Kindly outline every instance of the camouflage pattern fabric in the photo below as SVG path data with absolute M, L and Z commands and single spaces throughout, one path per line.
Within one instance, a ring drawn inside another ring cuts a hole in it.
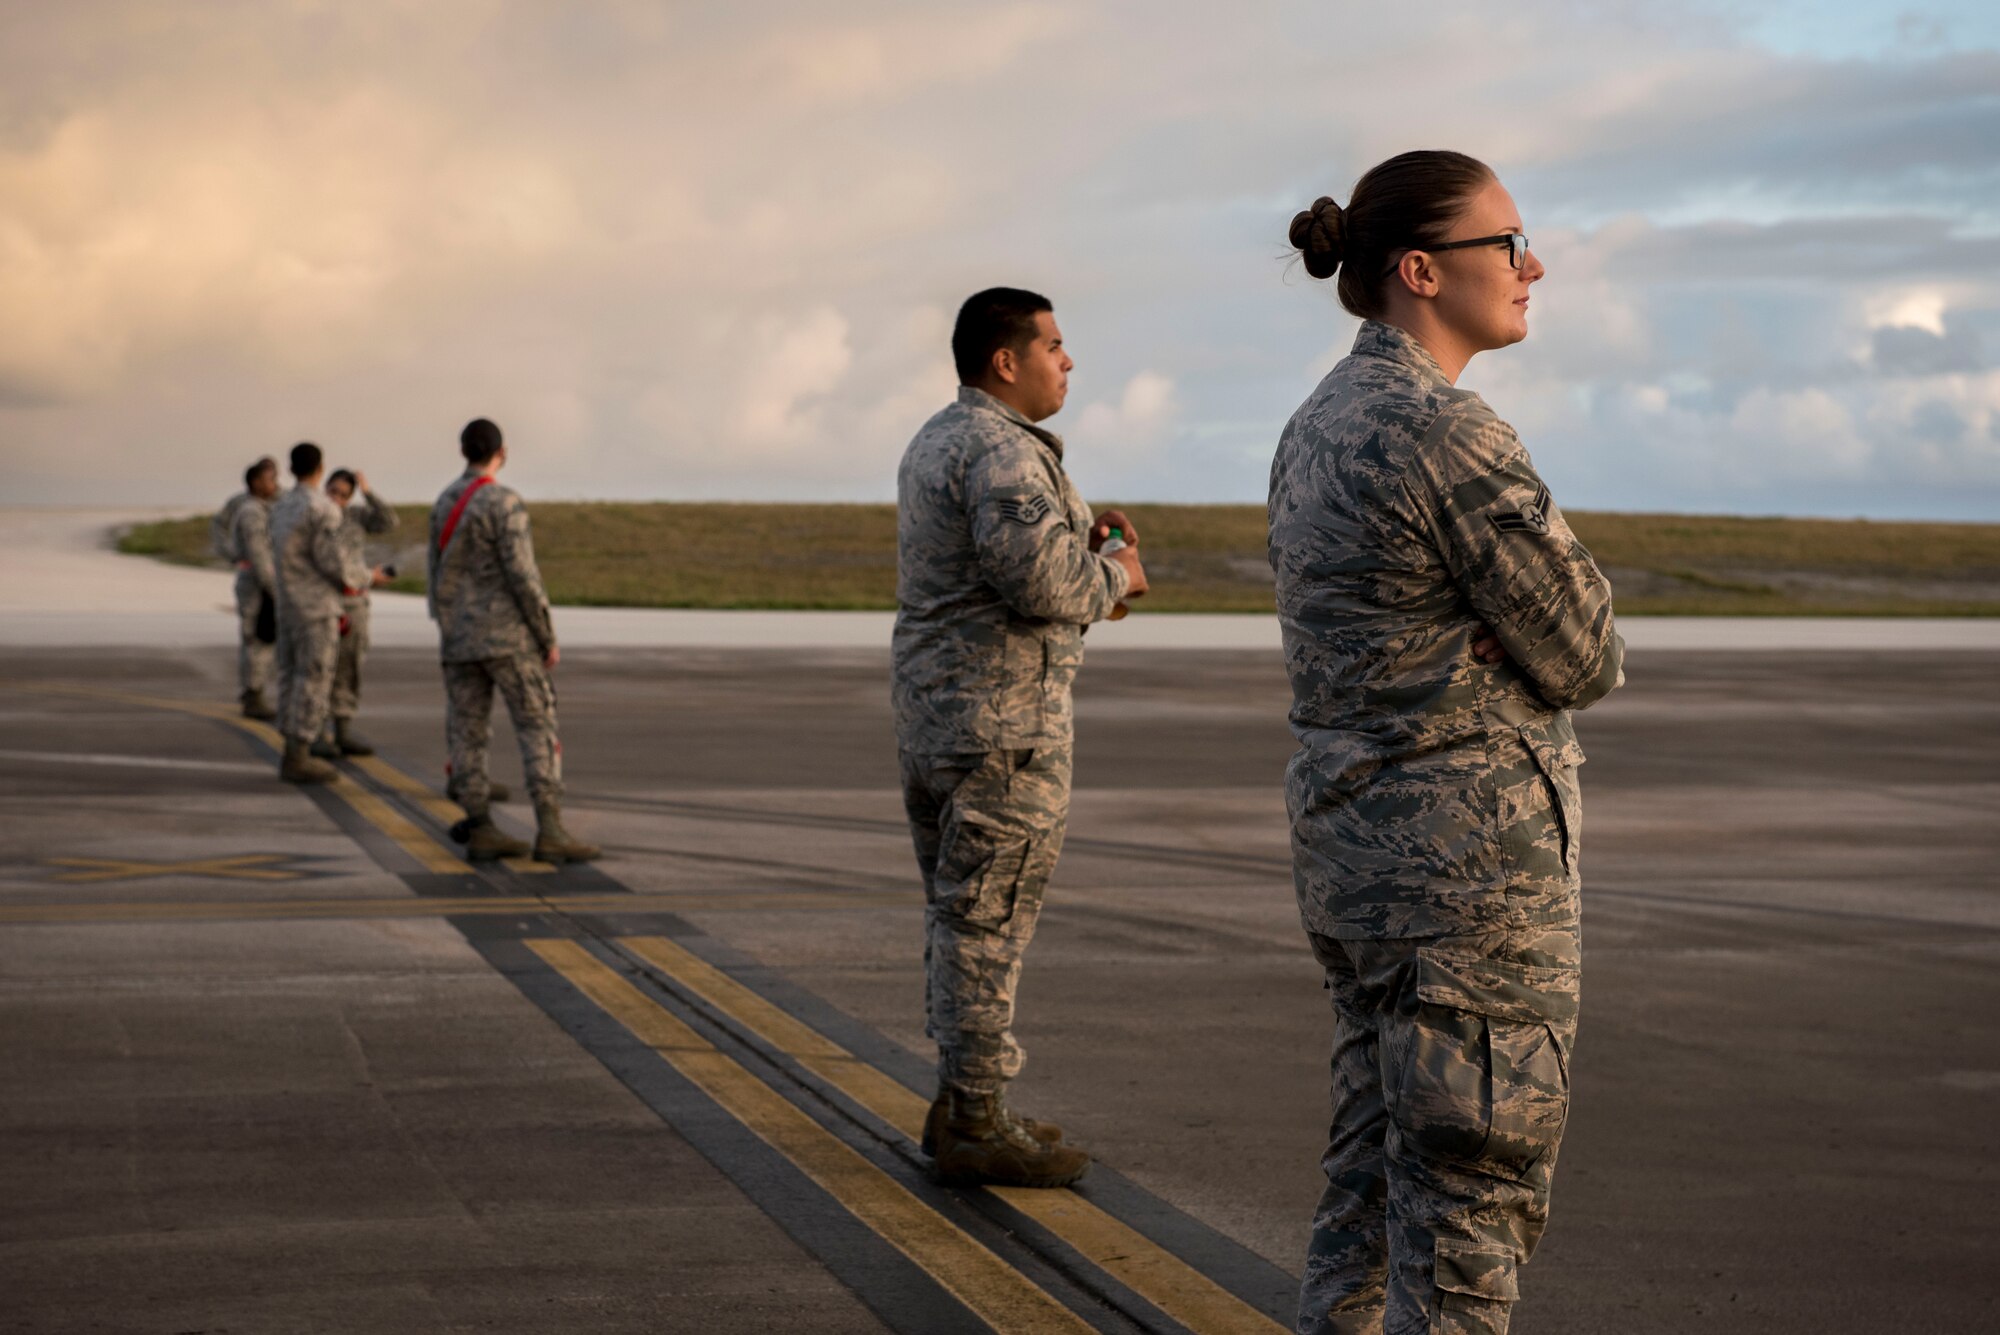
M 247 505 L 260 499 L 246 489 L 233 494 L 212 514 L 209 532 L 210 547 L 213 554 L 233 566 L 244 557 L 236 533 L 236 523 L 239 513 Z
M 366 589 L 368 576 L 356 553 L 349 552 L 338 537 L 342 522 L 341 509 L 318 489 L 296 486 L 282 494 L 271 508 L 269 526 L 280 620 L 340 617 L 346 591 Z
M 1269 506 L 1270 554 L 1294 702 L 1289 721 L 1300 746 L 1286 772 L 1297 894 L 1306 929 L 1338 938 L 1382 938 L 1532 926 L 1576 917 L 1582 810 L 1575 768 L 1584 760 L 1566 712 L 1597 700 L 1622 682 L 1623 645 L 1613 622 L 1610 586 L 1567 525 L 1515 434 L 1475 393 L 1453 387 L 1430 356 L 1405 332 L 1371 320 L 1362 326 L 1353 351 L 1321 383 L 1285 427 L 1273 466 Z M 1487 666 L 1469 650 L 1482 622 L 1497 633 L 1508 661 Z
M 333 718 L 352 720 L 359 709 L 362 667 L 369 646 L 370 596 L 366 587 L 342 599 L 347 630 L 341 635 L 331 698 L 331 711 Z M 345 509 L 339 535 L 342 546 L 364 570 L 368 568 L 365 552 L 366 538 L 394 532 L 400 520 L 394 509 L 381 501 L 371 492 L 364 492 L 355 497 Z
M 287 738 L 309 743 L 320 735 L 327 723 L 340 637 L 337 615 L 306 617 L 280 614 L 274 658 L 279 684 L 277 728 Z
M 480 476 L 470 469 L 441 492 L 431 512 L 428 551 L 430 616 L 440 624 L 442 662 L 451 663 L 518 657 L 544 658 L 557 643 L 548 601 L 535 559 L 527 510 L 517 493 L 495 481 L 482 486 L 467 504 L 447 550 L 440 556 L 438 539 L 461 494 Z
M 902 787 L 925 889 L 927 1034 L 940 1046 L 939 1082 L 973 1094 L 995 1093 L 1021 1070 L 1024 1056 L 1010 1030 L 1023 955 L 1036 927 L 1047 884 L 1063 843 L 1070 787 L 1071 753 L 1066 744 L 953 756 L 901 755 Z
M 1092 516 L 1062 468 L 1063 441 L 980 390 L 961 386 L 957 400 L 923 425 L 904 454 L 898 474 L 898 612 L 893 637 L 892 697 L 899 745 L 912 753 L 935 755 L 1066 745 L 1071 737 L 1070 688 L 1082 656 L 1082 627 L 1107 616 L 1129 587 L 1124 568 L 1087 547 Z
M 234 580 L 234 595 L 239 618 L 239 682 L 242 693 L 261 692 L 271 678 L 276 647 L 257 638 L 257 623 L 264 596 L 275 597 L 275 570 L 269 534 L 270 503 L 244 493 L 245 504 L 235 506 L 226 556 L 237 567 Z
M 353 720 L 359 711 L 363 667 L 369 646 L 369 603 L 363 598 L 350 606 L 343 619 L 346 628 L 338 637 L 335 669 L 330 691 L 330 714 L 336 720 Z
M 1622 685 L 1623 644 L 1614 627 L 1610 586 L 1566 523 L 1514 432 L 1474 393 L 1456 388 L 1409 334 L 1373 320 L 1286 426 L 1272 469 L 1269 549 L 1294 701 L 1289 721 L 1301 746 L 1286 771 L 1298 908 L 1335 999 L 1334 1120 L 1301 1302 L 1300 1331 L 1505 1332 L 1518 1278 L 1547 1218 L 1548 1189 L 1564 1122 L 1579 981 L 1580 750 L 1568 715 Z M 1470 650 L 1484 625 L 1496 634 L 1508 658 L 1486 665 Z
M 318 736 L 327 719 L 338 650 L 338 626 L 345 590 L 365 587 L 368 573 L 341 545 L 338 536 L 341 519 L 340 509 L 318 489 L 295 486 L 272 504 L 269 524 L 277 603 L 278 640 L 275 657 L 279 683 L 279 726 L 286 737 L 308 741 Z
M 1333 1124 L 1323 1167 L 1328 1181 L 1313 1220 L 1297 1329 L 1305 1335 L 1504 1335 L 1518 1290 L 1517 1268 L 1531 1257 L 1547 1223 L 1552 1175 L 1568 1109 L 1570 1061 L 1577 1029 L 1581 942 L 1575 920 L 1533 928 L 1443 937 L 1364 941 L 1311 934 L 1312 949 L 1324 968 L 1337 1020 L 1333 1057 Z
M 520 748 L 529 793 L 537 808 L 560 801 L 562 794 L 561 748 L 557 727 L 555 690 L 551 676 L 538 658 L 522 655 L 469 662 L 447 662 L 442 665 L 447 702 L 446 725 L 450 775 L 456 780 L 458 802 L 472 816 L 484 815 L 490 808 L 489 751 L 493 697 L 496 687 L 506 702 Z

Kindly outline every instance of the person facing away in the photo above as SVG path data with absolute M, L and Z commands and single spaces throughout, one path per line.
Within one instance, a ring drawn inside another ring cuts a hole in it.
M 263 695 L 273 667 L 275 633 L 275 574 L 269 544 L 269 511 L 279 489 L 277 462 L 267 456 L 250 465 L 244 473 L 245 489 L 232 497 L 212 519 L 211 540 L 215 552 L 235 568 L 233 594 L 239 619 L 239 698 L 243 716 L 264 721 L 277 716 Z
M 483 417 L 467 424 L 459 439 L 467 469 L 438 496 L 430 517 L 428 552 L 428 611 L 439 627 L 446 702 L 449 789 L 467 816 L 452 832 L 475 862 L 530 855 L 530 846 L 505 834 L 490 817 L 491 787 L 487 772 L 493 698 L 496 688 L 505 701 L 515 730 L 539 828 L 531 856 L 546 863 L 583 862 L 599 856 L 599 849 L 570 837 L 562 821 L 562 760 L 552 674 L 560 659 L 550 608 L 534 555 L 527 510 L 519 495 L 495 479 L 508 457 L 499 427 Z
M 1298 1331 L 1501 1334 L 1548 1215 L 1551 1180 L 1568 1108 L 1581 967 L 1579 749 L 1569 716 L 1623 683 L 1609 584 L 1567 524 L 1513 429 L 1456 379 L 1471 357 L 1525 338 L 1530 288 L 1544 275 L 1512 198 L 1485 164 L 1455 152 L 1412 152 L 1387 160 L 1360 178 L 1345 209 L 1326 197 L 1293 219 L 1290 235 L 1313 278 L 1337 276 L 1340 302 L 1362 321 L 1352 352 L 1313 390 L 1283 430 L 1269 480 L 1270 547 L 1299 747 L 1285 775 L 1299 911 L 1334 1007 L 1332 1126 L 1302 1285 Z
M 1048 300 L 1029 291 L 997 287 L 969 297 L 958 314 L 951 344 L 961 384 L 956 399 L 924 424 L 909 445 L 898 470 L 898 611 L 892 641 L 892 698 L 905 803 L 925 889 L 927 1034 L 938 1044 L 940 1088 L 927 1119 L 922 1145 L 937 1180 L 1047 1187 L 1072 1183 L 1088 1169 L 1089 1155 L 1062 1140 L 1060 1128 L 1013 1114 L 1003 1092 L 1024 1061 L 1010 1027 L 1022 961 L 1064 838 L 1071 777 L 1071 682 L 1082 659 L 1082 629 L 1147 590 L 1130 519 L 1113 510 L 1095 521 L 1063 469 L 1063 440 L 1038 424 L 1062 408 L 1072 365 Z M 1127 545 L 1108 555 L 1099 551 L 1112 527 L 1123 528 Z
M 296 484 L 273 504 L 269 525 L 277 608 L 276 662 L 279 679 L 279 726 L 285 745 L 280 777 L 298 783 L 330 782 L 336 769 L 309 751 L 325 726 L 330 705 L 344 599 L 387 579 L 379 569 L 371 571 L 339 541 L 343 508 L 319 489 L 324 459 L 319 446 L 303 442 L 292 449 L 289 462 Z
M 343 597 L 343 613 L 330 704 L 332 734 L 321 739 L 340 755 L 371 755 L 374 749 L 355 729 L 353 721 L 359 709 L 362 667 L 369 647 L 370 599 L 366 589 Z M 338 536 L 343 549 L 357 561 L 362 560 L 367 538 L 392 533 L 399 524 L 398 514 L 368 487 L 364 474 L 343 468 L 330 475 L 324 490 L 344 512 Z

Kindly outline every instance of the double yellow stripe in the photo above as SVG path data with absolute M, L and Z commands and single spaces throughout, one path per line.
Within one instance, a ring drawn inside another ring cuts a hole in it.
M 1191 1330 L 1218 1335 L 1265 1335 L 1286 1329 L 1140 1233 L 1072 1191 L 992 1187 L 984 1188 L 1070 1245 L 1093 1264 Z M 920 1139 L 928 1104 L 923 1098 L 671 940 L 663 937 L 632 937 L 617 942 L 681 986 L 693 992 L 768 1045 L 789 1056 L 914 1141 Z
M 528 945 L 583 994 L 657 1052 L 702 1091 L 826 1190 L 849 1212 L 917 1264 L 975 1314 L 998 1331 L 1079 1335 L 1093 1329 L 1050 1295 L 838 1139 L 575 942 L 538 939 Z

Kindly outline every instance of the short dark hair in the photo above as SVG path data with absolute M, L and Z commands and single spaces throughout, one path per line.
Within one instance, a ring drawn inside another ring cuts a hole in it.
M 1359 318 L 1378 318 L 1383 311 L 1383 288 L 1390 271 L 1390 258 L 1404 251 L 1439 244 L 1469 208 L 1472 197 L 1496 178 L 1488 165 L 1465 154 L 1444 150 L 1424 150 L 1402 153 L 1373 167 L 1355 183 L 1345 210 L 1325 195 L 1294 217 L 1289 230 L 1290 243 L 1299 250 L 1308 274 L 1321 280 L 1339 271 L 1337 290 L 1342 306 Z
M 326 480 L 326 485 L 330 486 L 337 482 L 345 482 L 351 490 L 358 490 L 358 479 L 353 471 L 345 468 L 341 468 L 333 472 Z
M 253 487 L 257 479 L 265 473 L 275 473 L 277 469 L 277 464 L 274 458 L 267 456 L 258 460 L 245 469 L 244 482 L 246 489 Z
M 302 442 L 291 448 L 289 459 L 291 473 L 295 478 L 303 479 L 311 476 L 319 471 L 323 463 L 323 453 L 318 445 L 308 442 Z
M 1022 289 L 995 287 L 974 294 L 963 303 L 957 316 L 950 343 L 960 384 L 973 385 L 987 378 L 994 353 L 1004 348 L 1020 348 L 1033 339 L 1037 331 L 1036 314 L 1053 311 L 1052 302 L 1039 294 Z
M 499 452 L 503 444 L 503 437 L 500 428 L 489 419 L 479 418 L 470 422 L 463 428 L 460 438 L 462 455 L 471 464 L 478 465 L 486 463 Z

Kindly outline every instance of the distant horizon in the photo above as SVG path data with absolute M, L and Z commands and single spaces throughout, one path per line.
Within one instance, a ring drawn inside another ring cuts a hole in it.
M 1840 523 L 1920 524 L 2000 527 L 2000 518 L 1964 518 L 1930 515 L 1834 514 L 1807 512 L 1752 512 L 1616 508 L 1596 506 L 1562 506 L 1564 513 L 1661 518 L 1809 521 Z M 630 497 L 531 495 L 523 493 L 531 514 L 536 503 L 575 505 L 721 505 L 747 507 L 821 506 L 894 507 L 894 498 L 825 500 L 710 497 Z M 214 512 L 229 492 L 206 501 L 0 501 L 0 516 L 12 511 L 54 511 L 153 514 L 157 517 L 187 517 Z M 1264 508 L 1264 501 L 1196 501 L 1140 499 L 1110 494 L 1101 502 L 1091 502 L 1095 509 L 1114 504 L 1135 509 L 1152 506 L 1190 508 Z M 429 504 L 429 498 L 387 495 L 376 489 L 392 506 Z

